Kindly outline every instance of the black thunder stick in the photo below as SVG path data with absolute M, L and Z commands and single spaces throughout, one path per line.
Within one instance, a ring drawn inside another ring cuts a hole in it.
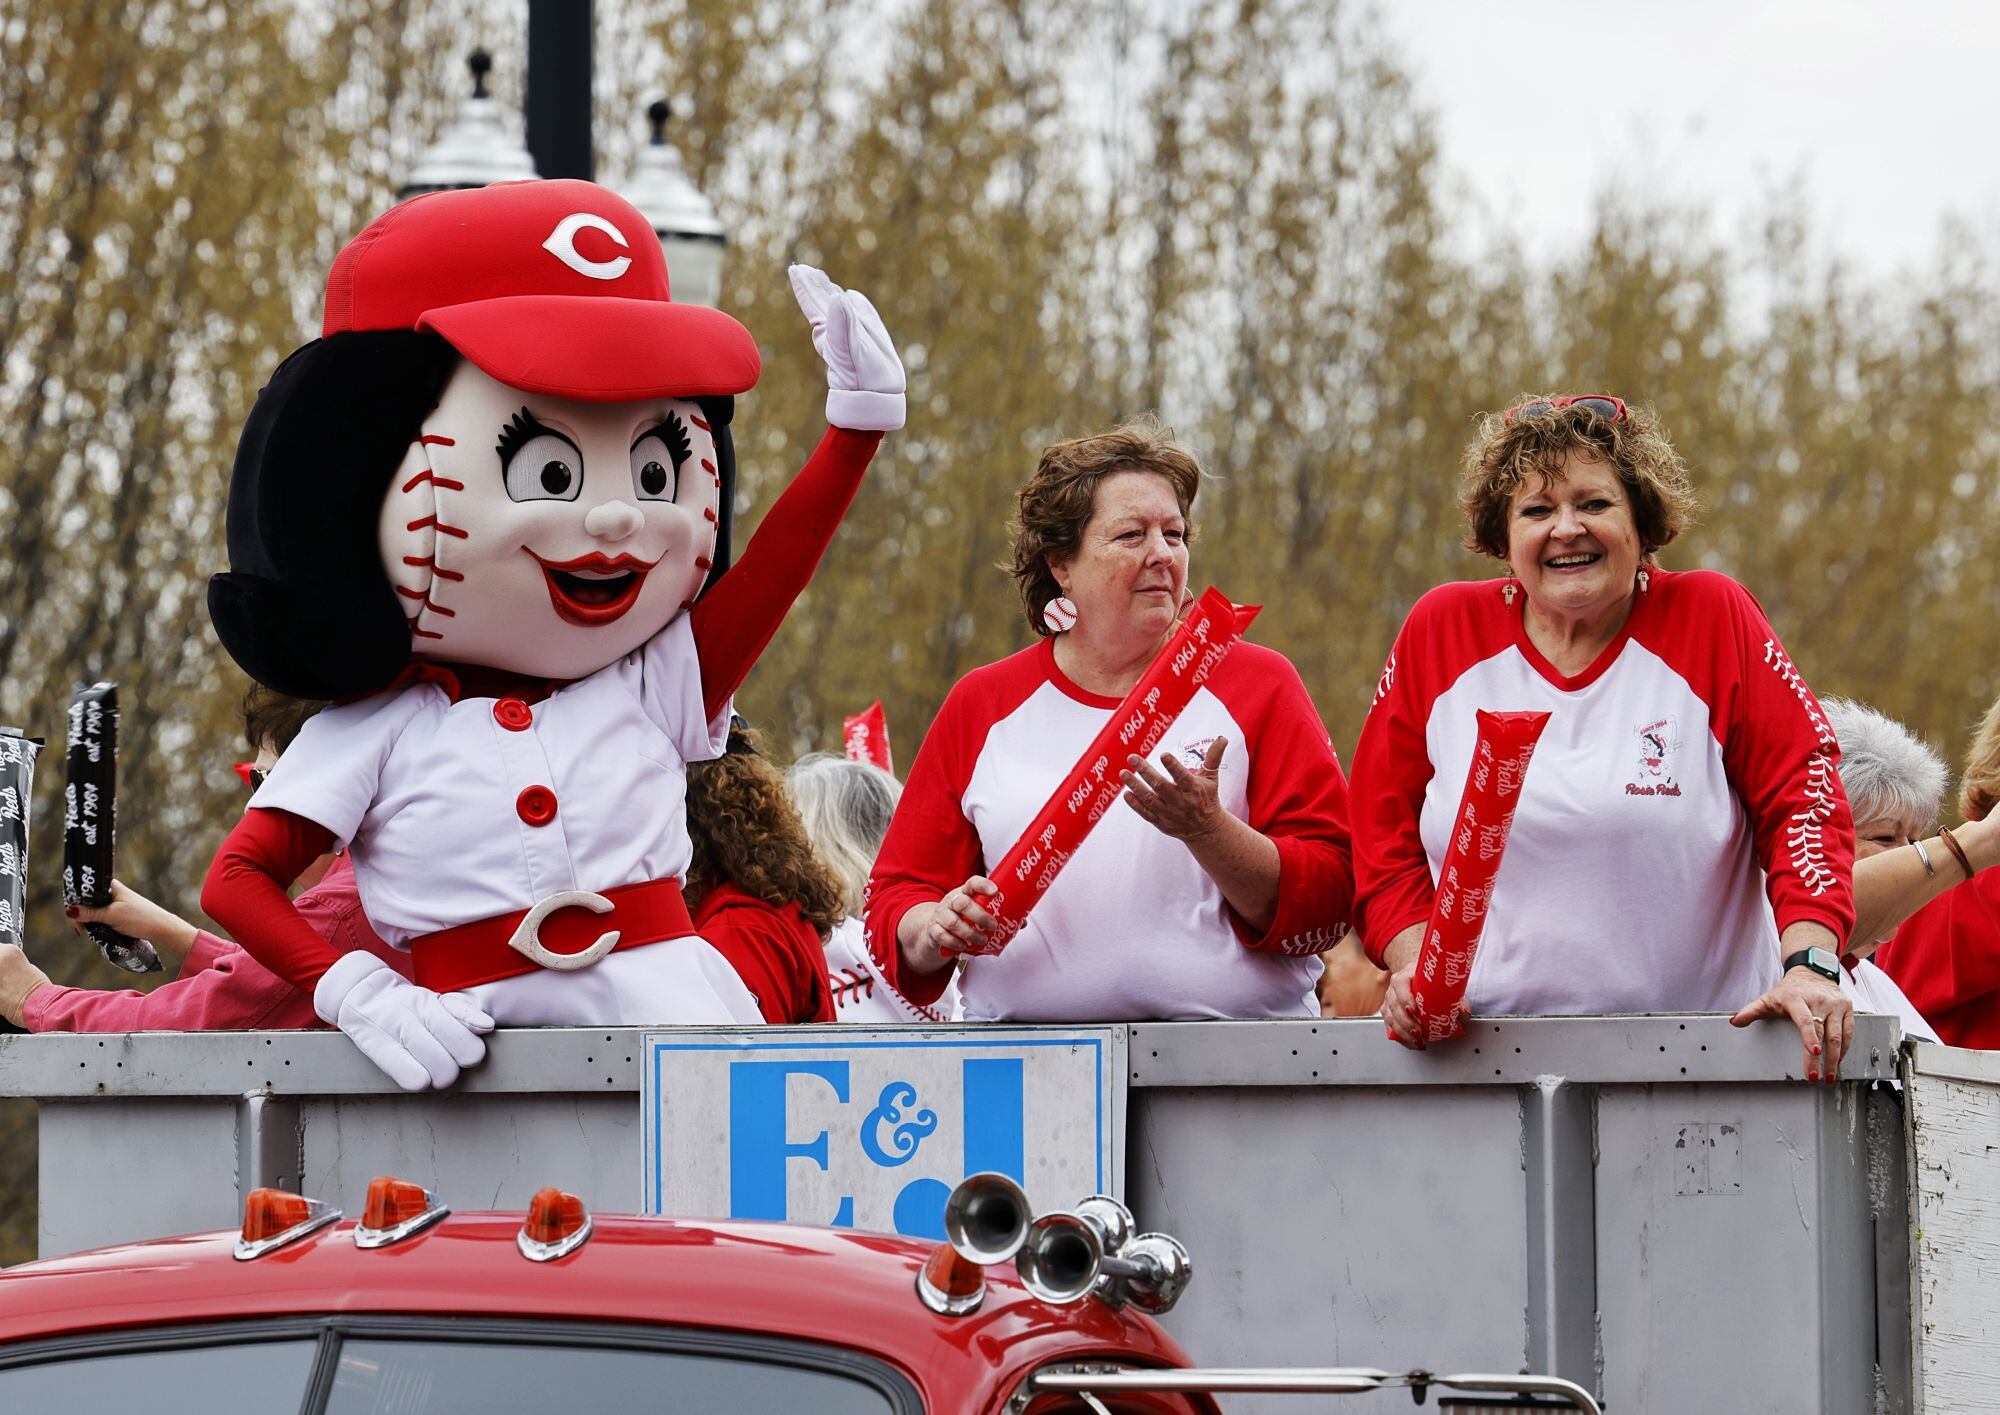
M 103 907 L 111 902 L 116 814 L 117 698 L 114 683 L 79 684 L 73 693 L 68 713 L 63 882 L 65 906 Z M 128 972 L 160 971 L 162 964 L 151 942 L 130 937 L 103 923 L 82 925 L 108 962 Z

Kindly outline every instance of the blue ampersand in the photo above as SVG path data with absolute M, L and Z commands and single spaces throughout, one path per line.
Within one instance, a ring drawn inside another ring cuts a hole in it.
M 878 1097 L 878 1105 L 865 1116 L 858 1135 L 864 1152 L 873 1163 L 882 1167 L 896 1167 L 908 1162 L 915 1154 L 923 1140 L 933 1133 L 938 1123 L 936 1113 L 928 1108 L 917 1111 L 913 1120 L 904 1121 L 902 1107 L 917 1103 L 916 1089 L 908 1082 L 896 1081 L 885 1086 Z M 886 1150 L 880 1142 L 880 1132 L 885 1126 L 891 1129 L 889 1146 Z

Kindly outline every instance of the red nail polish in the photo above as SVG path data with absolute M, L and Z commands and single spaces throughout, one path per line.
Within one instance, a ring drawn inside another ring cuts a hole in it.
M 1818 1073 L 1815 1071 L 1808 1071 L 1807 1079 L 1815 1081 L 1818 1079 Z
M 80 914 L 80 906 L 72 905 L 65 907 L 64 912 L 70 919 L 76 919 Z

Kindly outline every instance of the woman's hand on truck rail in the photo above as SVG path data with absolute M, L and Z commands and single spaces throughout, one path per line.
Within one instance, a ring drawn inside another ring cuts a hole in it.
M 1804 1048 L 1804 1074 L 1809 1081 L 1836 1082 L 1841 1062 L 1853 1041 L 1854 1007 L 1836 983 L 1801 965 L 1786 972 L 1778 983 L 1731 1018 L 1732 1024 L 1741 1028 L 1761 1019 L 1789 1017 L 1798 1029 Z M 1837 952 L 1839 944 L 1830 931 L 1819 924 L 1800 922 L 1785 929 L 1780 950 L 1785 957 L 1811 946 Z

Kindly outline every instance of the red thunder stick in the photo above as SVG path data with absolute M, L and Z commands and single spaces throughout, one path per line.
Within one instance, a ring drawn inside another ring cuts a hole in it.
M 1128 754 L 1148 755 L 1229 652 L 1261 607 L 1236 606 L 1212 586 L 1201 596 L 1164 649 L 1118 707 L 1020 839 L 988 874 L 1001 892 L 978 902 L 1001 923 L 985 944 L 963 952 L 997 954 L 1021 927 L 1030 911 L 1123 789 L 1121 776 Z
M 1464 1030 L 1461 1009 L 1473 960 L 1483 929 L 1495 880 L 1529 764 L 1550 715 L 1543 711 L 1497 713 L 1477 711 L 1477 739 L 1460 806 L 1441 866 L 1433 906 L 1411 983 L 1417 1018 L 1425 1043 L 1461 1036 Z

